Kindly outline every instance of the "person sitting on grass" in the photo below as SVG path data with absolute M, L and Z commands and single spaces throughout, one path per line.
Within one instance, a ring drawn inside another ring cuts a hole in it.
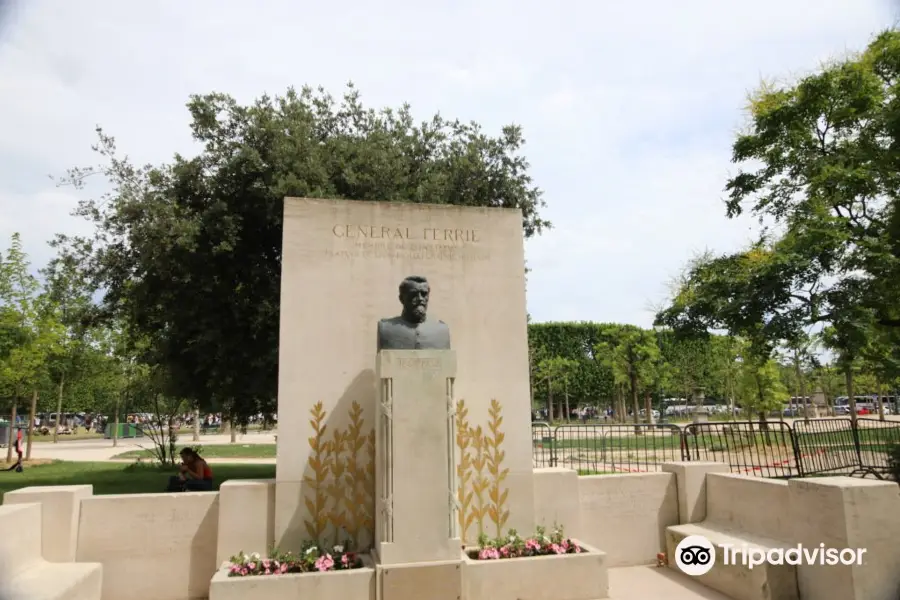
M 180 455 L 182 462 L 177 476 L 171 476 L 169 481 L 168 492 L 194 491 L 213 491 L 213 476 L 212 471 L 207 462 L 192 448 L 186 447 L 181 450 Z

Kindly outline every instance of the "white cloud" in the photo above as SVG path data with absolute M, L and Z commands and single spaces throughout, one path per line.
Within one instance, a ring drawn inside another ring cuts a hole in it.
M 696 250 L 732 250 L 750 238 L 752 221 L 726 221 L 721 201 L 734 131 L 741 126 L 746 95 L 761 79 L 810 72 L 824 59 L 863 48 L 874 32 L 893 23 L 888 4 L 877 0 L 774 0 L 746 3 L 694 0 L 639 3 L 441 0 L 426 3 L 398 0 L 385 5 L 351 0 L 329 4 L 275 0 L 253 5 L 237 0 L 208 3 L 27 0 L 19 3 L 0 40 L 0 236 L 20 230 L 35 263 L 44 263 L 51 253 L 44 243 L 56 232 L 83 232 L 86 226 L 67 215 L 78 199 L 72 189 L 56 189 L 46 176 L 61 174 L 68 167 L 93 163 L 94 125 L 101 124 L 137 162 L 157 162 L 193 148 L 184 104 L 191 93 L 225 91 L 246 102 L 264 93 L 283 93 L 288 86 L 321 85 L 338 96 L 349 79 L 357 84 L 369 106 L 397 105 L 409 101 L 419 119 L 435 113 L 480 122 L 491 131 L 511 121 L 523 125 L 535 182 L 544 189 L 555 229 L 528 244 L 530 312 L 536 320 L 585 319 L 649 324 L 648 304 L 661 299 L 666 282 Z

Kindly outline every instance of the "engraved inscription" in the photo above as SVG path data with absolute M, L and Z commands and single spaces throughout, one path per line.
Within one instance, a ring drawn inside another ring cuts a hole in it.
M 476 247 L 445 244 L 432 244 L 409 242 L 384 242 L 358 241 L 351 246 L 328 249 L 325 252 L 327 258 L 342 258 L 346 259 L 355 258 L 378 259 L 401 259 L 478 262 L 491 259 L 489 249 Z
M 398 358 L 398 367 L 405 369 L 431 371 L 440 369 L 441 361 L 435 358 Z
M 330 228 L 335 245 L 325 251 L 326 258 L 345 259 L 372 259 L 401 260 L 405 259 L 435 261 L 459 261 L 464 262 L 485 261 L 490 259 L 490 250 L 483 246 L 478 230 L 471 229 L 426 227 L 421 228 L 358 224 L 337 223 Z
M 337 224 L 332 227 L 332 234 L 337 238 L 387 240 L 422 240 L 440 242 L 450 242 L 479 243 L 478 231 L 473 229 L 443 228 L 423 228 L 393 227 L 369 225 Z

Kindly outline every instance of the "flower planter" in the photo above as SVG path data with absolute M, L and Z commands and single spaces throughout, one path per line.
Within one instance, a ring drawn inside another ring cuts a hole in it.
M 264 598 L 268 600 L 295 600 L 299 598 L 314 598 L 318 600 L 375 600 L 375 572 L 373 563 L 368 553 L 361 556 L 364 566 L 357 569 L 322 572 L 296 573 L 239 577 L 229 577 L 227 568 L 219 570 L 213 577 L 210 585 L 209 600 L 241 600 L 253 598 Z
M 464 552 L 464 581 L 465 591 L 464 600 L 598 600 L 608 598 L 606 554 L 582 542 L 577 542 L 585 552 L 574 554 L 567 554 L 485 560 L 472 559 L 469 554 L 475 547 Z

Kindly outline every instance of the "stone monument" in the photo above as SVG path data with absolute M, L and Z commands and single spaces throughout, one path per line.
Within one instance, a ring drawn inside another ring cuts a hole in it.
M 298 550 L 305 539 L 348 541 L 361 550 L 372 548 L 386 561 L 401 560 L 404 536 L 415 526 L 425 527 L 430 558 L 444 557 L 450 544 L 462 545 L 475 543 L 480 530 L 494 536 L 513 528 L 524 532 L 534 528 L 534 493 L 529 404 L 529 377 L 522 214 L 519 210 L 420 204 L 285 198 L 281 291 L 278 404 L 279 430 L 275 494 L 274 541 L 281 550 Z M 394 563 L 383 585 L 400 585 L 400 566 Z M 395 319 L 397 296 L 386 290 L 399 282 L 404 309 Z M 404 491 L 413 489 L 429 498 L 416 504 Z M 389 400 L 390 422 L 386 422 L 383 400 Z M 390 465 L 376 447 L 390 453 Z
M 456 356 L 450 347 L 449 328 L 441 321 L 427 318 L 430 287 L 424 276 L 408 276 L 401 282 L 399 298 L 403 306 L 401 317 L 379 320 L 376 371 L 379 387 L 379 421 L 376 440 L 376 554 L 380 565 L 459 560 L 460 542 L 457 532 L 455 443 L 456 439 L 453 383 L 456 372 Z

